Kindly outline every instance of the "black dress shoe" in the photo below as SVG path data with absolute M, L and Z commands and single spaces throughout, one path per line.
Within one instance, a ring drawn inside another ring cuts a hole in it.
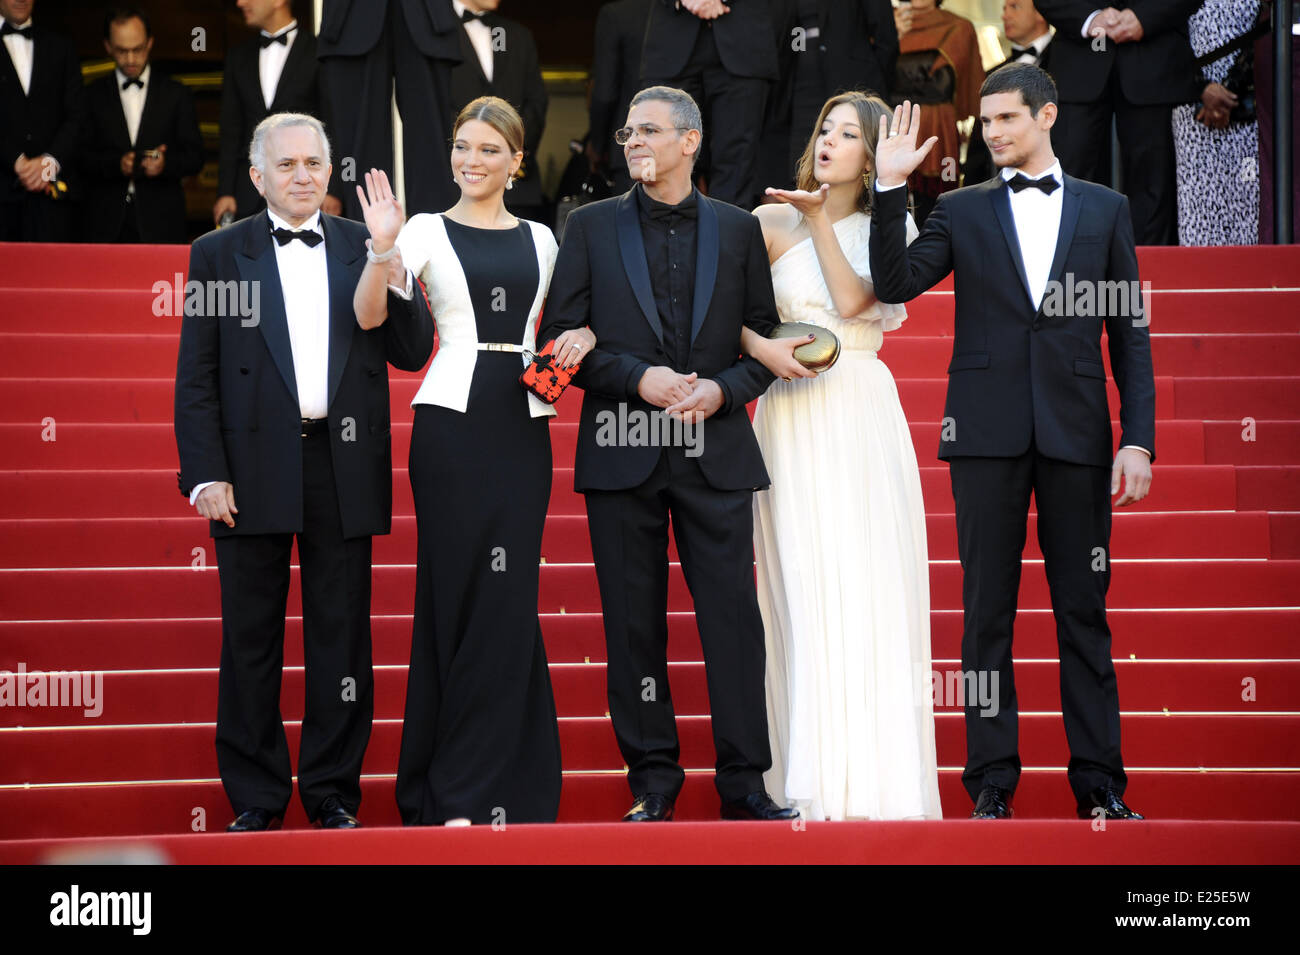
M 269 810 L 254 808 L 242 812 L 227 828 L 226 832 L 243 832 L 276 830 L 280 828 L 282 821 L 282 815 Z
M 1124 802 L 1117 791 L 1108 786 L 1099 787 L 1088 794 L 1085 802 L 1081 802 L 1078 806 L 1078 816 L 1082 819 L 1093 818 L 1096 809 L 1100 807 L 1104 810 L 1104 819 L 1120 819 L 1143 820 L 1145 817 L 1129 808 Z
M 1004 819 L 1011 818 L 1013 813 L 1008 801 L 1010 794 L 1008 790 L 994 786 L 986 786 L 981 790 L 974 809 L 971 815 L 972 819 Z
M 724 802 L 721 807 L 721 819 L 728 820 L 788 821 L 798 818 L 800 814 L 798 810 L 793 808 L 780 808 L 765 791 L 760 790 L 750 793 L 741 799 Z
M 347 810 L 338 796 L 331 795 L 323 801 L 316 820 L 323 829 L 351 829 L 358 828 L 360 824 L 356 817 Z
M 674 811 L 674 801 L 668 797 L 660 794 L 650 793 L 637 797 L 635 803 L 622 819 L 626 822 L 666 822 L 672 819 Z

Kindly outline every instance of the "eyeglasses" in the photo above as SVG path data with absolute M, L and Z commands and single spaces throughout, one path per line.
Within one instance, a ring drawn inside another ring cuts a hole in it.
M 651 139 L 666 130 L 653 124 L 640 124 L 634 127 L 625 127 L 618 130 L 614 133 L 615 142 L 619 145 L 626 145 L 632 138 L 635 133 L 645 140 Z M 686 132 L 690 127 L 674 127 L 667 128 Z

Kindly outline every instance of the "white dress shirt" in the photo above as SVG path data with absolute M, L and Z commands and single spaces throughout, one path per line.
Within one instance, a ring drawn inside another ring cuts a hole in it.
M 492 30 L 480 19 L 463 22 L 464 28 L 474 50 L 486 79 L 491 82 L 493 78 L 494 59 L 492 45 Z M 468 8 L 459 0 L 452 0 L 452 4 L 458 20 Z
M 151 66 L 147 65 L 138 78 L 144 83 L 143 87 L 132 85 L 124 90 L 122 85 L 128 78 L 118 69 L 114 71 L 121 104 L 127 127 L 130 145 L 134 148 L 137 142 L 139 128 L 147 94 Z M 128 195 L 135 192 L 134 181 L 128 181 Z
M 290 339 L 301 417 L 316 419 L 328 417 L 329 310 L 328 272 L 325 241 L 310 249 L 303 241 L 295 239 L 282 246 L 272 237 L 271 242 L 275 252 Z M 296 229 L 268 209 L 272 229 L 282 229 L 313 231 L 323 235 L 319 211 Z M 216 482 L 209 481 L 194 485 L 190 495 L 191 506 L 202 491 Z
M 269 110 L 274 99 L 281 75 L 290 50 L 296 39 L 298 22 L 295 20 L 273 34 L 266 31 L 260 31 L 260 36 L 275 37 L 288 33 L 286 44 L 273 43 L 259 49 L 259 78 L 265 106 Z
M 32 74 L 32 63 L 34 42 L 30 39 L 11 33 L 5 35 L 3 39 L 4 44 L 12 61 L 25 95 L 29 93 Z M 27 28 L 32 26 L 32 21 L 30 17 L 23 23 L 14 25 L 18 28 Z
M 1045 294 L 1059 235 L 1064 193 L 1063 173 L 1058 160 L 1045 171 L 1036 176 L 1025 176 L 1029 179 L 1037 180 L 1050 177 L 1056 180 L 1058 187 L 1049 195 L 1036 188 L 1025 188 L 1018 192 L 1007 191 L 1028 286 L 1031 304 L 1037 310 Z M 1006 182 L 1018 174 L 1017 170 L 1004 167 L 1000 171 L 1002 179 Z

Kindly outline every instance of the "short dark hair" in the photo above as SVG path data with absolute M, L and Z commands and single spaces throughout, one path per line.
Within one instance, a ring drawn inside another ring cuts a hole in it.
M 997 69 L 986 78 L 980 90 L 981 97 L 1007 92 L 1020 92 L 1023 102 L 1028 106 L 1031 117 L 1036 117 L 1039 110 L 1048 103 L 1058 103 L 1058 93 L 1056 85 L 1050 74 L 1036 65 L 1023 63 L 1009 63 Z
M 152 37 L 151 25 L 147 14 L 141 9 L 136 6 L 111 6 L 105 16 L 104 25 L 104 40 L 111 40 L 111 28 L 114 23 L 120 23 L 135 18 L 141 19 L 146 33 L 146 38 Z

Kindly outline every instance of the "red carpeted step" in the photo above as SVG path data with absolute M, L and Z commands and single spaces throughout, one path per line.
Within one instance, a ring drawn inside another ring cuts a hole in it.
M 0 247 L 3 251 L 4 268 L 0 270 L 0 287 L 41 288 L 67 287 L 72 279 L 79 287 L 96 289 L 151 288 L 155 281 L 172 279 L 175 272 L 186 272 L 189 259 L 189 245 L 136 245 L 57 243 L 2 243 Z M 69 275 L 68 262 L 79 263 L 74 276 Z
M 202 570 L 189 567 L 137 569 L 129 568 L 24 570 L 0 569 L 0 604 L 12 620 L 43 619 L 56 612 L 62 619 L 100 619 L 108 617 L 215 616 L 220 612 L 216 567 L 210 564 Z M 1115 561 L 1107 600 L 1112 607 L 1157 607 L 1292 606 L 1300 589 L 1300 562 L 1279 560 Z M 591 564 L 547 564 L 541 565 L 539 607 L 543 612 L 599 610 L 599 601 L 594 568 Z M 414 591 L 414 565 L 374 567 L 372 607 L 376 613 L 406 612 Z M 932 561 L 930 567 L 931 604 L 934 609 L 960 608 L 961 568 L 957 562 Z M 1051 606 L 1041 561 L 1025 561 L 1018 604 L 1025 609 Z M 690 610 L 689 594 L 679 564 L 669 567 L 668 606 L 670 610 Z M 295 579 L 289 591 L 290 606 L 299 606 L 299 589 Z
M 26 567 L 191 566 L 198 557 L 194 549 L 202 548 L 204 562 L 216 560 L 205 523 L 190 515 L 174 518 L 37 519 L 0 521 L 0 567 Z M 1140 513 L 1120 509 L 1114 514 L 1110 553 L 1117 558 L 1259 558 L 1289 556 L 1270 551 L 1270 516 L 1264 512 L 1186 512 Z M 587 562 L 593 559 L 585 515 L 552 513 L 546 519 L 541 553 L 544 560 L 553 563 Z M 394 517 L 392 533 L 374 538 L 374 564 L 410 563 L 416 553 L 417 536 L 415 516 Z M 928 547 L 931 559 L 958 558 L 955 514 L 932 513 L 927 516 Z M 1037 538 L 1037 516 L 1030 515 L 1025 556 L 1042 557 Z M 1274 525 L 1274 545 L 1285 528 Z M 669 558 L 677 560 L 675 545 L 670 539 Z
M 165 669 L 214 667 L 219 659 L 221 622 L 215 618 L 0 621 L 0 645 L 7 652 L 0 665 L 12 669 L 19 662 L 55 670 Z M 1300 648 L 1300 609 L 1239 608 L 1228 610 L 1175 609 L 1141 610 L 1112 608 L 1109 612 L 1113 655 L 1120 660 L 1251 658 L 1271 660 L 1294 658 Z M 603 661 L 606 653 L 600 613 L 542 614 L 541 623 L 551 663 Z M 1015 653 L 1021 659 L 1055 659 L 1058 652 L 1054 619 L 1050 610 L 1020 610 L 1016 622 Z M 378 665 L 405 665 L 409 658 L 412 620 L 409 613 L 372 615 L 373 661 Z M 961 610 L 942 610 L 931 613 L 932 655 L 937 660 L 955 661 L 960 658 Z M 688 662 L 702 659 L 693 613 L 681 611 L 669 614 L 669 660 Z M 302 666 L 302 620 L 291 607 L 286 629 L 285 665 Z
M 1260 246 L 1238 247 L 1205 247 L 1143 246 L 1138 249 L 1139 272 L 1142 280 L 1151 282 L 1153 288 L 1194 289 L 1243 289 L 1294 286 L 1300 271 L 1300 246 Z
M 3 661 L 8 700 L 17 700 L 0 709 L 0 727 L 102 727 L 118 725 L 203 723 L 216 718 L 217 669 L 114 671 L 102 672 L 59 670 L 48 650 L 29 661 Z M 1298 710 L 1300 662 L 1259 660 L 1165 661 L 1119 659 L 1116 664 L 1123 706 L 1128 713 L 1172 711 L 1177 714 L 1239 712 L 1250 715 Z M 607 713 L 605 665 L 597 660 L 589 664 L 551 663 L 550 672 L 559 716 L 595 717 Z M 1016 666 L 1016 687 L 1021 713 L 1060 711 L 1058 668 L 1056 661 L 1020 660 Z M 707 714 L 709 708 L 702 662 L 671 662 L 668 674 L 675 711 L 679 716 Z M 918 692 L 929 694 L 941 711 L 956 712 L 963 694 L 960 662 L 951 659 L 934 661 L 931 672 L 917 675 Z M 408 672 L 404 664 L 375 668 L 375 719 L 401 719 Z M 281 711 L 288 719 L 302 716 L 304 670 L 300 667 L 286 667 L 282 688 Z M 976 686 L 979 700 L 990 700 L 990 686 Z M 0 783 L 42 780 L 16 778 L 0 779 Z
M 177 457 L 173 425 L 161 423 L 118 424 L 68 422 L 35 420 L 25 424 L 0 423 L 0 441 L 7 450 L 6 461 L 12 468 L 28 470 L 79 468 L 174 468 Z M 1203 424 L 1198 421 L 1165 420 L 1157 428 L 1157 453 L 1161 464 L 1204 464 Z M 571 467 L 577 438 L 578 424 L 562 421 L 550 425 L 555 467 Z M 911 436 L 920 460 L 932 460 L 939 446 L 940 422 L 911 422 Z M 410 420 L 392 423 L 392 452 L 395 463 L 408 460 L 411 429 Z M 707 426 L 700 432 L 707 443 Z M 1118 437 L 1118 421 L 1111 426 Z
M 1300 377 L 1276 377 L 1242 376 L 1238 377 L 1181 377 L 1173 379 L 1175 416 L 1186 419 L 1240 421 L 1248 416 L 1257 420 L 1292 419 L 1300 418 Z
M 1291 559 L 1300 558 L 1300 512 L 1269 514 L 1270 528 L 1270 556 L 1279 559 Z
M 220 831 L 234 815 L 218 780 L 18 789 L 0 789 L 0 839 L 33 839 L 193 832 L 200 820 L 209 834 Z M 1300 801 L 1300 772 L 1181 772 L 1130 769 L 1127 798 L 1152 820 L 1221 819 L 1229 810 L 1239 820 L 1291 820 Z M 632 803 L 624 773 L 580 773 L 564 777 L 559 822 L 615 822 Z M 1104 836 L 1074 819 L 1075 805 L 1062 769 L 1023 772 L 1013 803 L 1018 820 L 1069 819 L 1094 847 L 1104 845 Z M 675 807 L 677 821 L 717 820 L 719 804 L 711 773 L 688 773 Z M 360 817 L 367 828 L 399 825 L 392 776 L 363 778 Z M 940 793 L 946 819 L 959 820 L 968 818 L 972 802 L 961 785 L 959 769 L 940 770 Z M 296 794 L 287 809 L 286 828 L 302 829 L 308 824 Z M 1290 826 L 1284 853 L 1274 861 L 1293 861 L 1297 836 Z M 986 833 L 984 825 L 961 824 L 957 832 Z M 1149 853 L 1131 861 L 1149 864 L 1163 859 Z M 1059 841 L 1054 854 L 1037 861 L 1061 861 Z M 993 861 L 983 852 L 958 858 Z M 944 853 L 954 853 L 951 837 L 943 839 Z M 916 839 L 916 823 L 907 823 L 912 834 L 905 845 Z M 245 842 L 282 838 L 274 833 Z M 671 850 L 660 861 L 674 861 L 678 856 Z M 1124 831 L 1122 826 L 1111 825 L 1106 834 Z M 1183 862 L 1201 861 L 1200 854 L 1183 858 Z M 618 828 L 620 844 L 631 837 Z M 763 828 L 734 823 L 749 832 Z M 1013 845 L 1019 840 L 1007 838 L 998 844 Z M 910 858 L 901 852 L 882 858 Z
M 208 778 L 219 776 L 213 739 L 214 723 L 180 726 L 27 729 L 5 731 L 6 759 L 0 767 L 0 785 Z M 1123 749 L 1129 765 L 1240 767 L 1243 757 L 1252 768 L 1259 761 L 1276 766 L 1291 765 L 1300 755 L 1300 744 L 1295 735 L 1300 716 L 1148 715 L 1126 714 L 1122 720 Z M 616 771 L 624 766 L 609 719 L 601 717 L 560 720 L 559 731 L 565 771 Z M 1020 717 L 1020 755 L 1025 766 L 1065 765 L 1069 756 L 1060 714 L 1025 714 Z M 400 719 L 378 719 L 374 723 L 362 770 L 368 775 L 396 772 L 402 728 Z M 709 717 L 677 717 L 681 766 L 706 770 L 715 764 Z M 961 713 L 947 712 L 936 715 L 936 743 L 939 765 L 962 765 L 965 760 L 965 731 Z M 286 722 L 292 765 L 297 765 L 301 721 Z M 54 750 L 61 754 L 60 767 L 53 766 L 47 755 Z M 66 767 L 76 767 L 77 778 L 69 780 Z
M 1237 465 L 1300 465 L 1300 420 L 1260 420 L 1249 418 L 1242 421 L 1204 421 L 1205 463 L 1229 463 Z
M 1300 510 L 1300 465 L 1287 466 L 1240 466 L 1235 468 L 1236 494 L 1236 508 L 1246 510 Z

